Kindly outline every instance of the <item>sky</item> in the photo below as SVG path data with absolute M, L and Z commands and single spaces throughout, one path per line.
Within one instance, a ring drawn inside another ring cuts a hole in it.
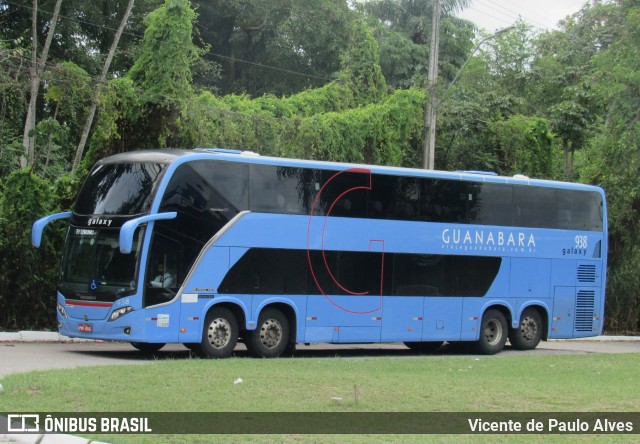
M 556 28 L 559 21 L 581 9 L 588 0 L 472 0 L 472 5 L 456 15 L 471 21 L 488 32 L 492 32 L 512 25 L 520 16 L 529 24 L 543 31 Z

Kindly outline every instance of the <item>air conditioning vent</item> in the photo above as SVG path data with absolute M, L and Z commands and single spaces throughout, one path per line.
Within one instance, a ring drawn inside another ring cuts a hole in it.
M 595 311 L 595 291 L 591 290 L 579 290 L 577 293 L 575 323 L 575 331 L 580 332 L 592 332 L 593 328 L 594 315 Z
M 582 264 L 578 266 L 577 278 L 579 283 L 596 283 L 596 267 L 597 266 L 593 265 Z

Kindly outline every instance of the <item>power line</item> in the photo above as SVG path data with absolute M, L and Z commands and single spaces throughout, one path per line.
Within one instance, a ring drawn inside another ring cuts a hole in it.
M 271 66 L 255 62 L 248 61 L 235 58 L 211 52 L 208 54 L 221 58 L 231 60 L 256 66 L 275 70 L 288 73 L 323 80 L 330 81 L 334 80 L 328 78 L 314 75 L 305 73 L 298 72 L 281 68 Z
M 549 25 L 548 23 L 546 24 L 530 18 L 524 17 L 522 13 L 515 11 L 512 10 L 506 7 L 499 4 L 492 0 L 478 0 L 481 4 L 485 1 L 496 6 L 498 8 L 511 13 L 518 17 L 521 17 L 526 21 L 530 22 L 532 24 L 542 25 L 545 29 L 549 27 L 554 25 L 553 24 Z M 489 6 L 485 3 L 484 4 L 485 6 Z
M 69 20 L 103 29 L 111 31 L 117 31 L 117 29 L 87 21 L 72 17 L 61 15 L 59 15 L 59 18 Z M 33 11 L 34 9 L 33 7 L 13 2 L 9 0 L 3 0 L 4 3 L 8 4 Z M 122 33 L 132 36 L 136 38 L 142 38 L 143 35 L 136 33 L 125 31 Z M 38 7 L 38 11 L 49 15 L 53 15 L 53 13 Z
M 466 9 L 475 11 L 477 13 L 493 19 L 506 25 L 511 25 L 519 19 L 535 28 L 543 31 L 547 30 L 549 26 L 524 16 L 519 13 L 503 7 L 493 2 L 493 5 L 485 3 L 481 0 L 476 1 L 484 9 L 479 9 L 476 7 L 472 6 Z M 499 15 L 495 15 L 489 12 L 492 12 Z

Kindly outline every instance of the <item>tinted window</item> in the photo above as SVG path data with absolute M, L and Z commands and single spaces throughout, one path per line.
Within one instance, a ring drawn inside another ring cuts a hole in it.
M 179 287 L 203 246 L 211 238 L 240 211 L 248 209 L 248 168 L 244 165 L 213 161 L 202 161 L 183 164 L 177 168 L 168 185 L 160 205 L 160 212 L 177 211 L 176 219 L 157 221 L 154 230 L 166 238 L 175 240 L 173 247 L 176 251 L 172 255 L 181 259 L 176 265 L 176 286 Z M 156 247 L 155 241 L 163 237 L 156 237 L 152 249 Z M 163 246 L 162 251 L 168 251 Z
M 390 288 L 386 288 L 386 281 L 383 281 L 383 274 L 384 270 L 382 262 L 383 258 L 383 253 L 355 252 L 344 251 L 339 253 L 339 263 L 336 271 L 332 271 L 337 277 L 339 283 L 342 288 L 339 294 L 357 294 L 380 295 L 388 292 Z
M 593 192 L 585 192 L 574 190 L 558 190 L 558 197 L 557 214 L 558 228 L 584 230 L 602 230 L 603 226 L 602 205 L 602 200 L 600 194 Z
M 535 228 L 542 227 L 548 227 L 553 228 L 557 227 L 557 212 L 556 189 L 540 187 L 532 187 L 513 185 L 514 214 L 514 225 L 518 226 Z
M 439 296 L 445 293 L 443 286 L 445 281 L 445 275 L 444 256 L 438 255 L 426 255 L 394 254 L 393 281 L 393 295 L 412 296 Z
M 247 166 L 211 161 L 209 162 L 193 162 L 181 165 L 174 173 L 163 197 L 160 207 L 160 212 L 176 211 L 178 215 L 176 219 L 169 221 L 164 225 L 195 239 L 204 244 L 221 228 L 239 212 L 247 208 L 248 193 L 247 188 Z
M 472 199 L 469 208 L 469 222 L 487 225 L 491 225 L 508 226 L 513 225 L 513 199 L 512 186 L 499 184 L 487 183 L 482 184 L 472 184 L 470 185 Z
M 219 288 L 220 293 L 245 294 L 336 294 L 341 295 L 361 293 L 372 296 L 379 295 L 382 287 L 382 295 L 417 296 L 463 296 L 480 297 L 486 295 L 500 268 L 502 258 L 490 257 L 406 254 L 392 253 L 384 254 L 384 269 L 382 263 L 383 255 L 379 253 L 336 251 L 326 251 L 323 258 L 322 251 L 310 251 L 313 269 L 309 269 L 307 250 L 260 249 L 256 248 L 248 251 L 231 269 L 225 277 Z M 333 278 L 327 270 L 328 266 Z
M 372 179 L 372 189 L 369 193 L 369 198 L 368 203 L 369 207 L 368 214 L 370 218 L 383 219 L 408 220 L 417 220 L 419 214 L 420 192 L 418 180 L 413 178 L 381 175 L 374 175 Z
M 311 206 L 311 199 L 316 195 L 312 182 L 313 171 L 296 168 L 281 167 L 265 165 L 251 165 L 251 211 L 290 214 L 308 214 Z
M 420 219 L 424 221 L 440 222 L 463 223 L 467 221 L 467 207 L 470 201 L 470 191 L 468 182 L 433 179 L 422 179 Z
M 165 167 L 161 164 L 141 163 L 131 163 L 129 164 L 111 164 L 99 165 L 92 170 L 83 185 L 76 201 L 75 210 L 76 214 L 93 215 L 131 215 L 143 213 L 149 210 L 151 202 L 153 188 Z
M 305 250 L 265 249 L 251 249 L 234 265 L 221 284 L 219 289 L 219 293 L 246 294 L 305 294 L 307 289 L 306 273 L 307 265 Z
M 328 215 L 342 217 L 367 218 L 368 189 L 371 185 L 371 177 L 368 173 L 348 171 L 321 171 L 322 179 L 322 193 L 319 198 L 314 211 L 314 215 Z

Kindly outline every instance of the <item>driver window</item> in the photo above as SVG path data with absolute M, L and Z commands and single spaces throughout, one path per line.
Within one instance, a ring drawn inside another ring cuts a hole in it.
M 145 280 L 145 307 L 160 304 L 172 300 L 179 287 L 179 276 L 177 275 L 182 257 L 182 248 L 179 243 L 159 233 L 155 233 L 154 236 L 147 266 L 147 270 Z

